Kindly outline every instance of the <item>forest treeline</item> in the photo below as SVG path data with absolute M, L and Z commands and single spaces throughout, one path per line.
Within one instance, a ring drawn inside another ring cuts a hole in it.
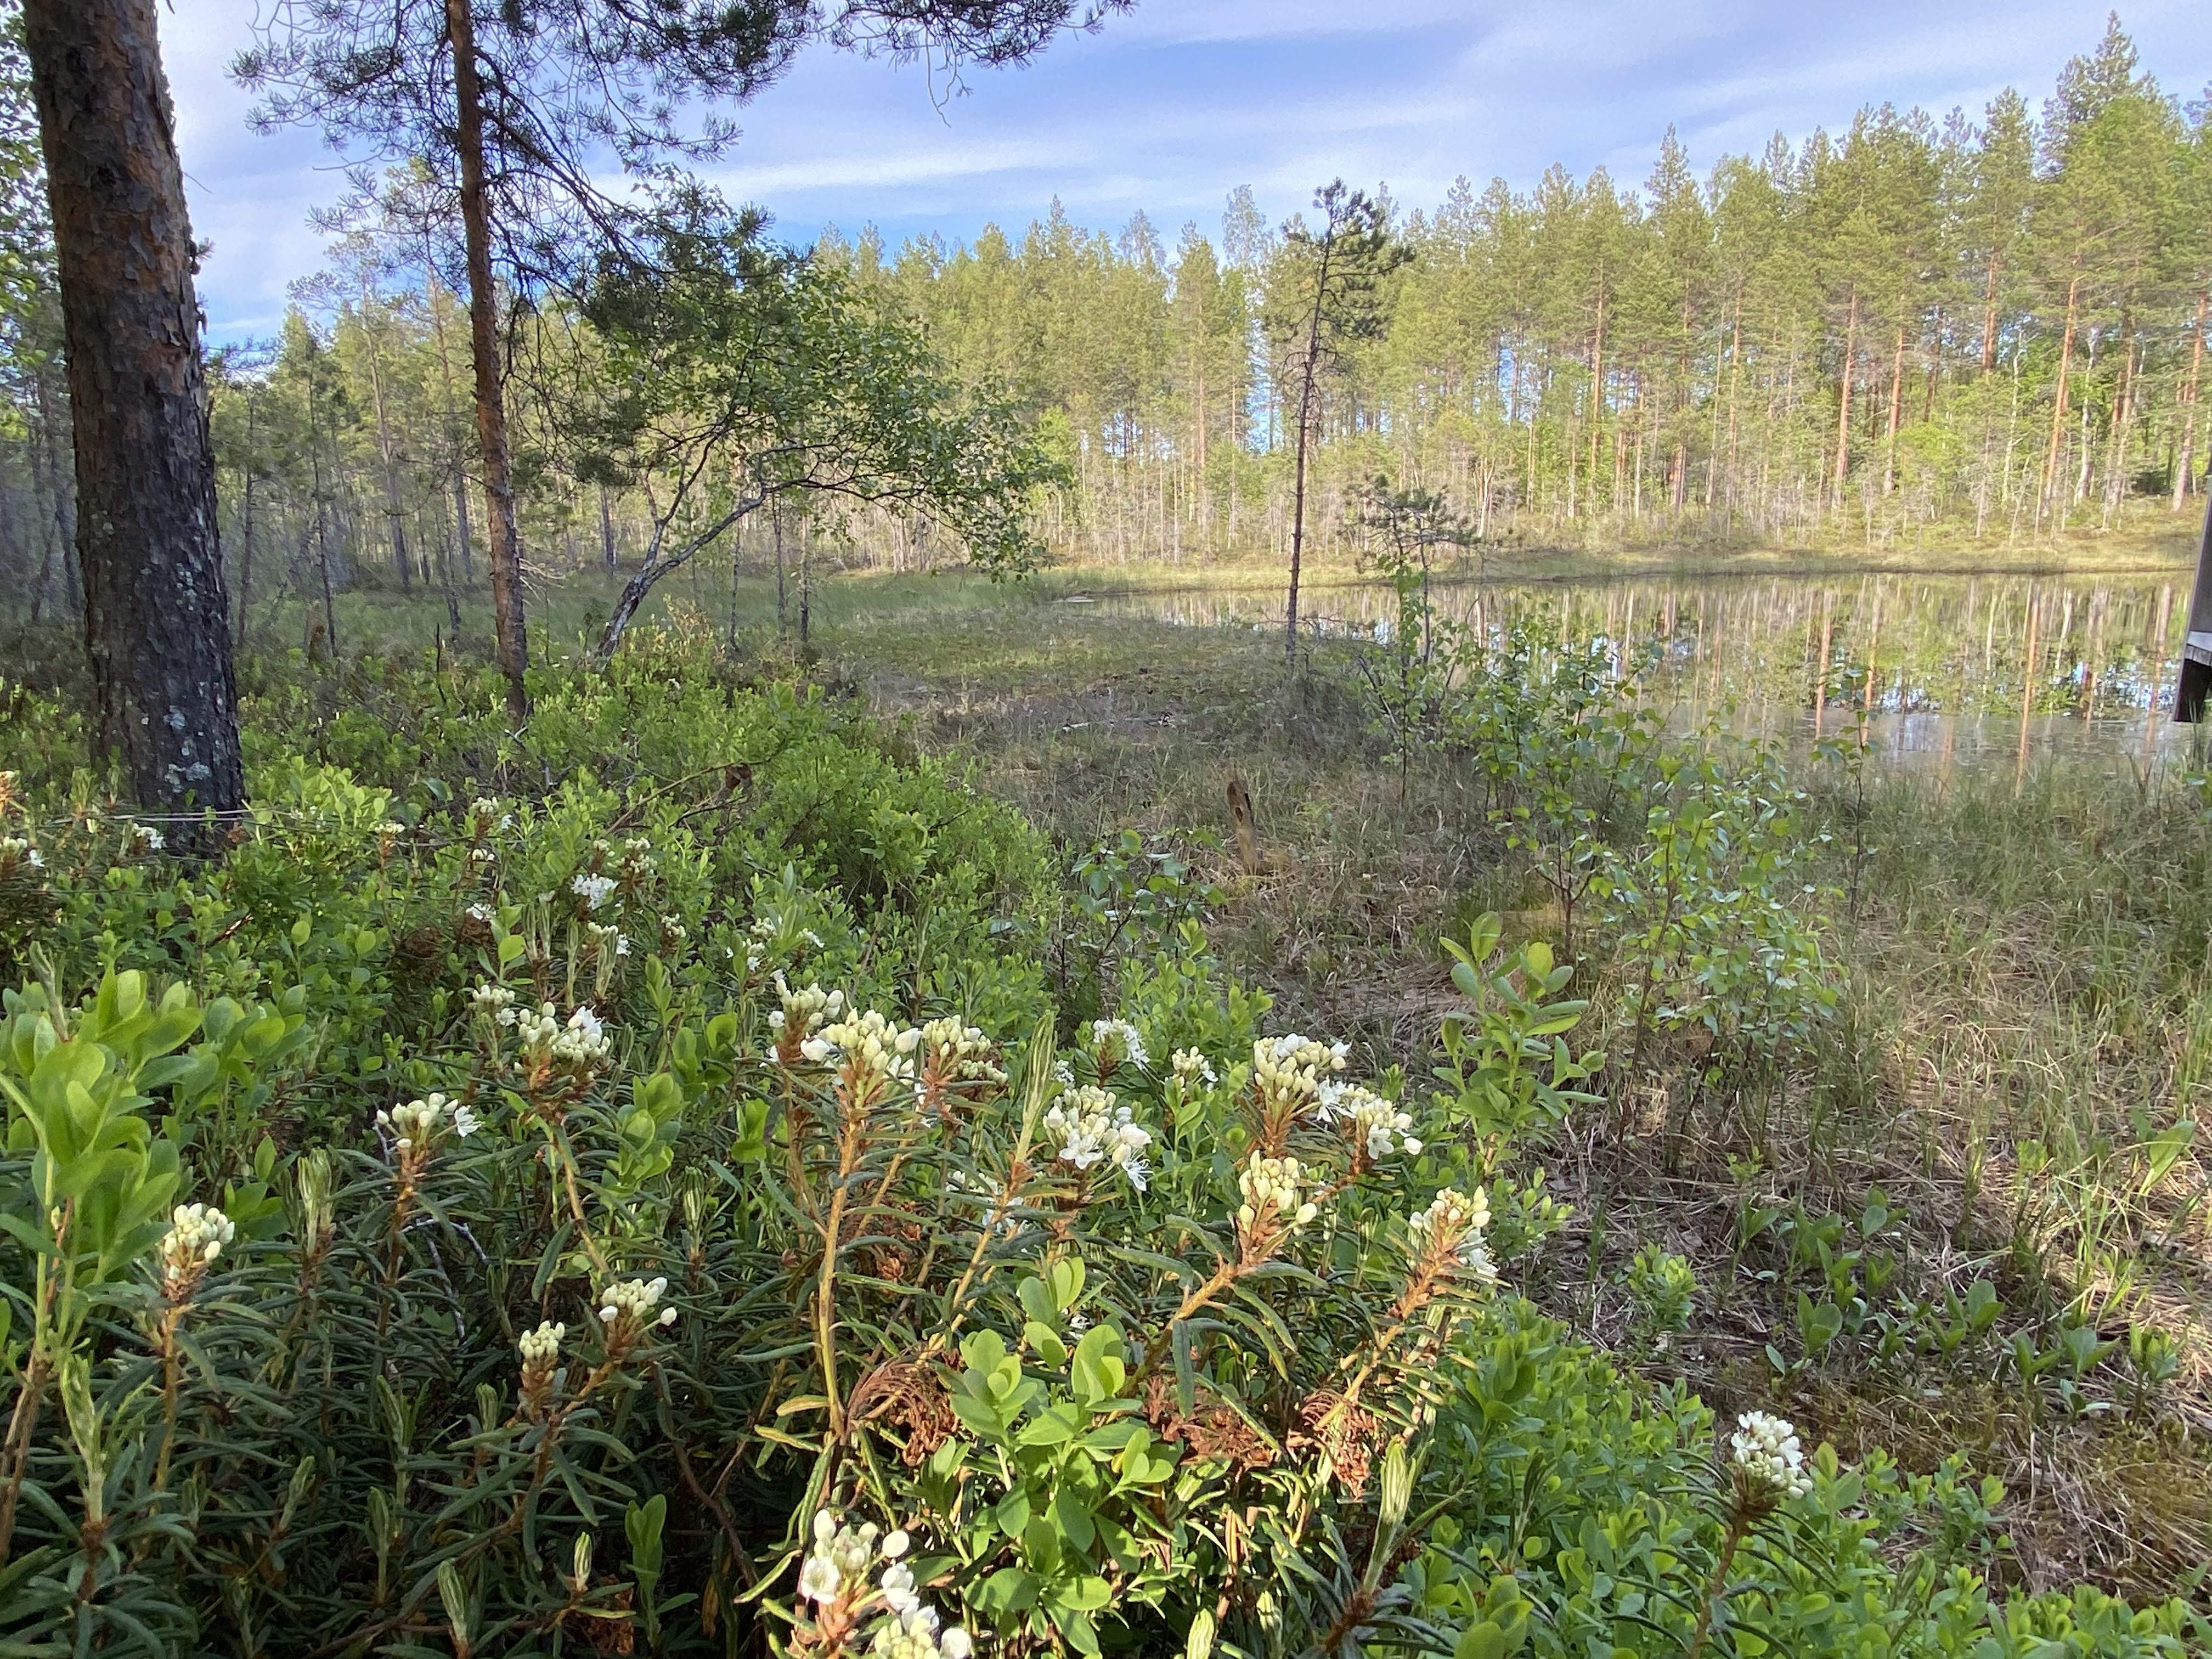
M 2069 62 L 2040 107 L 2008 91 L 1978 116 L 1869 108 L 1844 131 L 1721 160 L 1701 179 L 1671 131 L 1639 185 L 1553 167 L 1529 191 L 1461 182 L 1434 208 L 1389 207 L 1391 234 L 1411 257 L 1380 276 L 1381 327 L 1332 350 L 1317 388 L 1306 536 L 1320 550 L 1346 552 L 1359 493 L 1379 471 L 1443 491 L 1486 538 L 1592 545 L 1674 540 L 1849 542 L 1892 547 L 1929 535 L 2013 541 L 2179 514 L 2198 488 L 2212 424 L 2203 403 L 2212 278 L 2212 115 L 2148 77 L 2116 19 L 2095 51 Z M 951 373 L 1031 412 L 1074 483 L 1037 497 L 1038 532 L 1053 553 L 1077 561 L 1279 556 L 1291 538 L 1293 375 L 1312 242 L 1267 221 L 1243 188 L 1212 237 L 1188 224 L 1172 247 L 1142 213 L 1115 234 L 1079 228 L 1057 207 L 1017 237 L 990 227 L 968 246 L 824 231 L 812 257 L 875 305 L 917 324 Z M 459 632 L 459 599 L 482 573 L 465 317 L 441 248 L 386 215 L 334 243 L 330 269 L 300 286 L 279 338 L 224 349 L 211 362 L 210 392 L 233 608 L 252 633 L 290 599 L 331 619 L 331 596 L 363 582 L 444 592 Z M 550 295 L 514 311 L 509 337 L 525 557 L 536 572 L 635 562 L 668 491 L 665 481 L 598 464 L 570 417 L 595 345 L 578 309 Z M 0 449 L 0 600 L 20 619 L 74 606 L 67 402 L 54 323 L 32 296 L 12 304 Z M 953 550 L 922 514 L 878 507 L 807 513 L 802 501 L 744 521 L 744 556 L 766 559 L 778 543 L 860 563 L 926 564 Z M 11 283 L 36 261 L 9 258 Z
M 1722 160 L 1700 180 L 1671 131 L 1640 188 L 1553 167 L 1531 191 L 1459 181 L 1442 204 L 1398 222 L 1413 258 L 1386 277 L 1388 323 L 1378 338 L 1348 345 L 1322 389 L 1318 538 L 1345 531 L 1349 495 L 1377 469 L 1446 489 L 1486 532 L 1565 538 L 1846 536 L 1890 544 L 1918 525 L 2014 537 L 2114 522 L 2130 507 L 2182 505 L 2203 465 L 2204 332 L 2212 292 L 2212 130 L 2206 103 L 2172 98 L 2146 75 L 2116 18 L 2095 52 L 2068 63 L 2039 112 L 2008 91 L 1975 119 L 1885 107 L 1861 112 L 1847 131 Z M 1237 191 L 1215 242 L 1187 225 L 1172 252 L 1142 214 L 1117 235 L 1081 232 L 1057 210 L 1016 240 L 988 229 L 969 247 L 825 236 L 821 248 L 896 294 L 969 373 L 1005 378 L 1065 428 L 1082 485 L 1053 539 L 1075 556 L 1172 556 L 1279 547 L 1288 537 L 1285 398 L 1304 263 Z

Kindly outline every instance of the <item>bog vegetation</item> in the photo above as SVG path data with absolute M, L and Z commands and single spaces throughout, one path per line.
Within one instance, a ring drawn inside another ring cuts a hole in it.
M 571 164 L 609 143 L 636 166 L 714 144 L 674 111 L 764 84 L 805 40 L 1013 62 L 1117 6 L 919 0 L 678 12 L 556 0 L 283 9 L 241 68 L 270 122 L 319 121 L 360 161 L 332 258 L 271 346 L 234 351 L 167 388 L 169 448 L 218 477 L 221 526 L 184 524 L 209 580 L 156 583 L 128 465 L 64 465 L 64 434 L 128 414 L 134 337 L 88 337 L 82 303 L 107 242 L 59 168 L 48 246 L 29 140 L 0 131 L 9 421 L 0 430 L 0 570 L 17 611 L 0 699 L 0 1653 L 264 1656 L 705 1654 L 1510 1659 L 2177 1659 L 2212 1645 L 2200 1098 L 2212 1040 L 2212 787 L 2198 765 L 2039 767 L 1935 781 L 1881 772 L 1864 742 L 1875 690 L 1822 647 L 1805 696 L 1839 719 L 1811 749 L 1667 718 L 1675 613 L 1599 636 L 1539 608 L 1454 613 L 1437 570 L 1514 535 L 1996 533 L 2163 521 L 2197 486 L 2207 125 L 2141 76 L 2117 24 L 2034 123 L 2009 94 L 1975 127 L 1884 112 L 1695 184 L 1671 142 L 1644 198 L 1559 177 L 1417 216 L 1337 185 L 1274 237 L 1239 197 L 1223 248 L 1079 237 L 1056 215 L 1022 246 L 789 249 L 665 166 L 616 204 Z M 1025 572 L 1054 552 L 1290 552 L 1289 614 L 1265 636 L 1094 617 L 934 575 L 828 581 L 851 562 Z M 136 50 L 135 119 L 165 145 L 149 3 L 27 0 L 21 37 L 50 136 L 86 28 Z M 1384 626 L 1300 628 L 1296 574 L 1310 536 L 1388 586 Z M 242 787 L 180 766 L 157 672 L 200 672 Z M 2096 609 L 2083 708 L 2136 684 Z M 177 620 L 179 659 L 118 656 L 120 613 Z M 2074 684 L 2037 654 L 2031 599 L 2021 714 Z M 146 173 L 183 225 L 174 150 Z
M 1505 869 L 1554 890 L 1575 958 L 1476 915 L 1430 936 L 1449 967 L 1415 1024 L 1322 1032 L 1231 964 L 1264 901 L 1203 842 L 1120 836 L 1073 860 L 973 779 L 815 688 L 735 671 L 698 629 L 639 635 L 611 667 L 539 670 L 531 726 L 508 731 L 495 673 L 397 659 L 264 665 L 250 694 L 256 811 L 219 866 L 177 863 L 155 828 L 107 808 L 65 708 L 15 688 L 6 865 L 11 1348 L 19 1388 L 0 1488 L 13 1640 L 165 1651 L 879 1651 L 1649 1653 L 2180 1653 L 2204 1638 L 2156 1530 L 2057 1561 L 2008 1522 L 2045 1523 L 1989 1466 L 2023 1453 L 2006 1435 L 1884 1452 L 1857 1414 L 1912 1394 L 2060 1441 L 2068 1481 L 2151 1452 L 2195 1468 L 2182 1350 L 2124 1273 L 2134 1229 L 2195 1226 L 2170 1200 L 2187 1127 L 2142 1125 L 2140 1144 L 2041 1147 L 2039 1183 L 2008 1125 L 1955 1217 L 1864 1180 L 1842 1120 L 1838 1022 L 1865 1017 L 1823 939 L 1835 907 L 1808 801 L 1771 753 L 1662 738 L 1624 685 L 1571 643 L 1522 635 L 1417 710 L 1396 698 L 1413 670 L 1365 676 L 1377 737 L 1309 716 L 1315 764 L 1388 768 L 1414 741 L 1486 796 Z M 1588 1212 L 1593 1160 L 1645 1160 L 1653 1203 L 1721 1181 L 1694 1264 L 1672 1230 Z M 1717 1414 L 1672 1355 L 1709 1321 L 1766 1327 L 1765 1348 L 1701 1375 Z M 2059 1196 L 2094 1184 L 2110 1208 L 2091 1231 Z M 2063 1575 L 2134 1586 L 2139 1610 Z

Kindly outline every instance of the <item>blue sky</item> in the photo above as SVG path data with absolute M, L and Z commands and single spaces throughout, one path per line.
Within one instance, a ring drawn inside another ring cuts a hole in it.
M 2094 47 L 2105 23 L 2104 0 L 1143 0 L 1098 35 L 1063 41 L 1029 69 L 975 75 L 965 95 L 945 100 L 924 70 L 816 52 L 741 115 L 745 134 L 716 175 L 727 195 L 768 207 L 787 239 L 807 241 L 823 223 L 878 225 L 892 244 L 923 230 L 963 240 L 991 220 L 1018 230 L 1058 198 L 1078 222 L 1116 229 L 1141 207 L 1170 245 L 1187 220 L 1217 239 L 1226 193 L 1246 183 L 1279 220 L 1331 176 L 1389 188 L 1407 207 L 1433 204 L 1458 174 L 1527 187 L 1555 160 L 1579 174 L 1602 162 L 1626 183 L 1644 179 L 1664 129 L 1674 124 L 1700 173 L 1723 153 L 1758 149 L 1778 129 L 1796 139 L 1881 100 L 1975 112 L 2008 83 L 2039 103 L 2066 57 Z M 338 191 L 337 165 L 313 131 L 258 137 L 244 124 L 248 100 L 225 73 L 266 0 L 172 0 L 163 29 L 196 233 L 215 245 L 200 283 L 215 340 L 274 331 L 290 282 L 318 267 L 321 246 L 307 215 Z M 2172 91 L 2202 97 L 2212 69 L 2205 0 L 2139 0 L 2121 13 L 2148 67 Z

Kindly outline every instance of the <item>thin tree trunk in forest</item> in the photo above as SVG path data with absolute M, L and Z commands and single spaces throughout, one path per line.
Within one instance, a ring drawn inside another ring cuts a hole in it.
M 598 501 L 599 512 L 603 565 L 607 573 L 614 573 L 618 568 L 617 544 L 611 517 L 609 491 L 602 483 L 598 487 Z
M 1286 611 L 1285 656 L 1287 668 L 1295 673 L 1297 635 L 1310 428 L 1312 423 L 1312 399 L 1318 371 L 1322 312 L 1329 275 L 1329 250 L 1325 248 L 1316 277 L 1315 299 L 1302 365 L 1296 434 L 1293 517 Z
M 380 459 L 385 490 L 388 533 L 393 562 L 404 594 L 411 590 L 411 567 L 406 541 L 397 450 L 391 429 L 374 337 L 368 339 L 368 363 Z M 363 295 L 363 323 L 366 331 L 368 296 Z
M 68 493 L 55 451 L 53 422 L 43 373 L 39 373 L 33 380 L 40 429 L 37 441 L 27 446 L 34 489 L 46 492 L 54 505 L 51 531 L 40 533 L 41 556 L 33 591 L 29 620 L 35 626 L 41 618 L 50 576 L 58 549 L 62 550 L 64 582 L 70 577 L 65 554 L 75 532 L 64 518 L 64 506 Z
M 216 485 L 192 275 L 195 260 L 167 84 L 160 62 L 156 0 L 26 0 L 21 17 L 46 161 L 63 307 L 76 460 L 78 545 L 99 747 L 121 752 L 132 798 L 140 807 L 172 812 L 234 812 L 245 804 L 229 615 L 220 554 Z M 179 823 L 171 837 L 182 851 L 216 852 L 224 832 L 212 824 Z
M 80 621 L 84 616 L 81 565 L 76 555 L 77 514 L 72 470 L 64 465 L 61 452 L 62 428 L 52 410 L 53 402 L 44 372 L 35 376 L 33 383 L 41 428 L 41 442 L 36 453 L 43 457 L 53 505 L 54 544 L 59 551 L 63 592 L 68 613 Z
M 2040 498 L 2038 506 L 2038 523 L 2057 489 L 2058 462 L 2063 438 L 2063 422 L 2069 406 L 2069 392 L 2072 348 L 2075 336 L 2080 277 L 2078 274 L 2069 281 L 2057 386 L 2053 401 L 2053 415 Z
M 1836 458 L 1833 486 L 1833 504 L 1836 511 L 1842 511 L 1848 469 L 1850 449 L 1850 409 L 1853 377 L 1858 298 L 1855 290 L 1850 301 L 1845 344 L 1842 365 Z
M 458 647 L 462 629 L 462 621 L 453 568 L 454 556 L 453 547 L 441 537 L 438 555 L 439 577 L 447 613 L 449 646 Z
M 2105 525 L 2109 528 L 2124 498 L 2129 441 L 2132 426 L 2137 350 L 2132 316 L 2124 317 L 2122 363 L 2108 437 L 2105 492 Z
M 766 491 L 740 499 L 706 528 L 693 534 L 677 551 L 664 552 L 667 520 L 658 519 L 642 563 L 624 583 L 593 653 L 601 663 L 612 659 L 625 632 L 654 585 L 671 572 L 688 565 L 726 531 L 735 529 L 747 514 L 759 507 L 768 498 Z M 695 603 L 697 597 L 695 567 L 693 574 Z
M 1727 476 L 1726 499 L 1728 515 L 1728 531 L 1732 534 L 1734 517 L 1741 489 L 1739 447 L 1739 406 L 1738 398 L 1741 356 L 1741 301 L 1740 293 L 1733 309 L 1731 333 L 1727 420 Z
M 322 457 L 316 417 L 316 398 L 312 357 L 308 360 L 307 398 L 317 558 L 325 617 L 325 647 L 329 654 L 335 659 L 338 644 L 330 560 L 328 517 L 321 464 Z
M 246 395 L 246 430 L 242 473 L 241 553 L 237 605 L 237 637 L 243 641 L 250 630 L 250 605 L 254 544 L 255 472 L 253 464 L 258 399 L 250 389 Z
M 726 635 L 728 653 L 733 658 L 737 653 L 739 610 L 739 589 L 743 533 L 741 525 L 732 537 L 732 578 L 730 586 Z
M 772 523 L 777 585 L 777 628 L 779 644 L 786 638 L 787 630 L 787 602 L 785 551 L 781 501 L 777 501 L 772 510 Z
M 1604 405 L 1604 383 L 1603 355 L 1606 321 L 1605 296 L 1601 270 L 1595 332 L 1590 361 L 1591 382 L 1589 477 L 1594 512 Z
M 2000 258 L 1993 249 L 1986 268 L 1984 320 L 1981 346 L 1981 367 L 1984 375 L 1993 370 L 1996 361 L 1998 331 L 1998 286 L 2001 266 Z
M 1207 459 L 1206 449 L 1206 385 L 1202 356 L 1199 356 L 1194 369 L 1194 455 L 1196 478 L 1194 495 L 1202 489 Z
M 465 474 L 457 474 L 453 485 L 453 495 L 456 532 L 456 543 L 460 562 L 462 582 L 471 585 L 474 580 L 471 530 L 468 511 L 468 482 Z
M 241 639 L 246 635 L 250 620 L 250 603 L 254 544 L 254 474 L 250 465 L 244 469 L 240 535 L 242 550 L 240 565 L 237 631 Z
M 2212 287 L 2208 287 L 2198 295 L 2188 378 L 2180 401 L 2186 409 L 2185 422 L 2177 458 L 2172 493 L 2172 509 L 2179 511 L 2190 491 L 2198 422 L 2202 366 L 2209 310 L 2212 310 Z
M 427 248 L 424 259 L 428 307 L 440 365 L 447 441 L 455 444 L 453 489 L 456 522 L 456 546 L 459 561 L 461 582 L 473 584 L 473 566 L 466 501 L 467 484 L 465 468 L 460 465 L 454 430 L 457 425 L 453 372 L 442 301 L 445 292 L 438 276 L 435 262 Z
M 470 0 L 446 0 L 447 33 L 453 52 L 460 181 L 459 198 L 466 246 L 471 353 L 487 518 L 497 662 L 505 681 L 508 717 L 518 724 L 528 718 L 527 643 L 522 606 L 520 535 L 510 467 L 493 280 L 484 141 L 484 114 Z
M 805 529 L 800 549 L 799 577 L 799 644 L 801 660 L 805 661 L 811 648 L 811 568 L 813 538 L 810 524 Z
M 1901 325 L 1897 329 L 1887 420 L 1883 494 L 1886 497 L 1894 492 L 1897 440 L 1900 422 L 1903 369 L 1905 351 L 1905 331 Z
M 1930 352 L 1923 418 L 1923 423 L 1932 424 L 1935 419 L 1936 395 L 1943 368 L 1943 343 L 1945 338 L 1944 313 L 1940 304 L 1934 310 L 1932 325 L 1929 331 Z

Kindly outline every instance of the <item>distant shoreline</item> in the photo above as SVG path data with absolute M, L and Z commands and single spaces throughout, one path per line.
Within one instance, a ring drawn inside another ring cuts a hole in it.
M 2005 550 L 1954 547 L 1924 554 L 1827 551 L 1814 549 L 1589 552 L 1565 549 L 1499 550 L 1486 559 L 1439 563 L 1432 580 L 1455 585 L 1484 581 L 1511 586 L 1680 579 L 1741 580 L 1762 577 L 1814 580 L 1875 575 L 1962 579 L 1982 577 L 2187 577 L 2197 551 L 2193 536 L 2148 545 L 2132 538 L 2126 547 L 2088 549 L 2045 544 Z M 1287 573 L 1275 562 L 1238 559 L 1205 562 L 1139 560 L 1103 564 L 1049 565 L 1021 580 L 1031 591 L 1060 601 L 1180 591 L 1282 591 Z M 1309 592 L 1382 585 L 1383 578 L 1336 561 L 1316 566 L 1309 561 L 1301 587 Z M 854 570 L 843 579 L 883 579 L 915 573 Z M 938 575 L 983 581 L 981 574 L 950 568 Z

